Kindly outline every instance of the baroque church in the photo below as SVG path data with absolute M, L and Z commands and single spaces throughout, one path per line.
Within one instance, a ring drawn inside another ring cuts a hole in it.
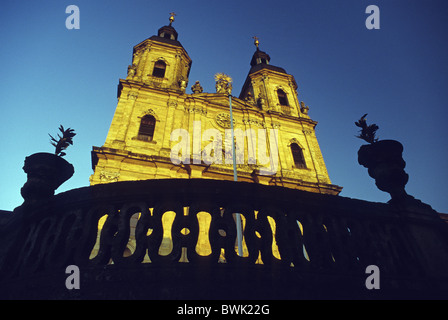
M 403 146 L 396 140 L 384 140 L 360 147 L 358 162 L 365 166 L 379 189 L 392 195 L 388 204 L 336 196 L 343 188 L 331 184 L 315 134 L 316 123 L 308 114 L 309 108 L 298 99 L 296 81 L 285 69 L 272 65 L 270 55 L 260 50 L 257 37 L 247 77 L 238 97 L 231 96 L 231 78 L 223 74 L 215 75 L 216 93 L 205 93 L 199 81 L 188 85 L 192 60 L 179 41 L 172 13 L 169 25 L 161 27 L 157 34 L 136 45 L 126 79 L 119 79 L 117 106 L 104 146 L 93 148 L 91 186 L 71 190 L 55 195 L 54 190 L 73 175 L 74 167 L 56 154 L 38 153 L 26 157 L 24 168 L 28 179 L 20 191 L 25 201 L 12 212 L 0 211 L 0 298 L 65 299 L 243 299 L 256 300 L 283 299 L 427 299 L 448 297 L 448 256 L 447 217 L 406 193 L 404 187 L 408 178 L 402 156 Z
M 289 188 L 324 194 L 338 195 L 343 188 L 331 183 L 315 133 L 316 121 L 312 120 L 308 114 L 309 107 L 298 100 L 296 80 L 285 69 L 270 64 L 271 56 L 259 49 L 259 40 L 254 36 L 256 49 L 250 62 L 250 69 L 238 98 L 231 96 L 231 78 L 223 74 L 216 75 L 216 93 L 205 93 L 198 80 L 190 87 L 191 93 L 186 92 L 192 60 L 178 39 L 178 34 L 173 25 L 175 15 L 171 13 L 169 25 L 161 27 L 156 34 L 133 47 L 132 64 L 128 66 L 127 78 L 118 80 L 118 104 L 105 143 L 102 147 L 92 147 L 92 167 L 94 171 L 90 178 L 90 185 L 123 181 L 158 179 L 201 179 L 234 180 Z M 170 231 L 175 217 L 175 211 L 165 212 L 162 220 L 164 232 L 159 254 L 168 255 L 174 247 Z M 212 252 L 207 236 L 210 225 L 210 215 L 205 213 L 196 215 L 203 234 L 198 241 L 197 252 L 204 257 Z M 135 249 L 135 229 L 140 216 L 131 217 L 130 238 L 124 256 L 131 255 Z M 179 137 L 172 134 L 180 129 L 188 136 L 180 137 L 186 147 L 181 150 L 184 154 L 172 154 L 179 144 Z M 215 146 L 207 155 L 222 153 L 221 160 L 208 162 L 203 152 L 211 145 Z M 248 255 L 244 237 L 240 243 L 242 257 Z M 90 256 L 98 254 L 99 232 L 97 242 Z M 228 134 L 232 127 L 235 133 L 234 144 Z M 107 216 L 98 222 L 98 228 L 102 229 Z M 245 229 L 245 218 L 241 215 L 240 228 Z M 271 230 L 275 230 L 275 221 L 270 219 Z M 233 153 L 238 158 L 234 170 Z M 278 248 L 274 245 L 272 250 L 278 256 Z M 180 261 L 187 261 L 187 256 L 183 254 Z M 211 128 L 214 136 L 206 135 Z M 226 261 L 222 253 L 219 261 Z M 233 109 L 231 122 L 230 103 Z
M 126 79 L 120 79 L 118 87 L 118 104 L 105 142 L 102 147 L 92 147 L 92 165 L 94 172 L 90 179 L 91 185 L 121 181 L 172 178 L 233 180 L 233 170 L 232 161 L 227 161 L 229 139 L 221 140 L 201 134 L 212 128 L 224 137 L 230 128 L 229 93 L 221 86 L 222 78 L 217 81 L 216 93 L 205 93 L 197 80 L 191 87 L 191 93 L 187 92 L 192 60 L 178 39 L 178 33 L 173 26 L 174 14 L 171 14 L 169 25 L 161 27 L 157 34 L 134 46 L 132 60 Z M 316 122 L 308 114 L 309 107 L 299 100 L 297 94 L 297 84 L 293 76 L 280 67 L 270 64 L 271 56 L 259 49 L 259 40 L 254 36 L 256 49 L 250 62 L 249 72 L 238 97 L 231 97 L 233 112 L 233 123 L 235 132 L 243 132 L 242 139 L 236 135 L 235 152 L 238 156 L 237 175 L 239 181 L 280 186 L 312 192 L 337 195 L 342 188 L 331 183 L 315 133 Z M 181 163 L 173 161 L 171 152 L 180 139 L 171 135 L 178 129 L 185 129 L 189 136 L 185 159 Z M 219 146 L 212 151 L 222 150 L 224 160 L 206 164 L 200 152 L 210 144 L 219 141 Z M 275 162 L 275 170 L 267 173 L 260 169 L 267 164 L 261 162 L 259 149 L 264 148 L 271 165 Z

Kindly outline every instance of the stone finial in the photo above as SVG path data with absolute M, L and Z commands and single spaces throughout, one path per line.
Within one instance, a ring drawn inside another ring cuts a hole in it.
M 191 89 L 194 95 L 195 94 L 202 93 L 203 91 L 203 87 L 201 86 L 199 81 L 196 81 L 191 87 Z

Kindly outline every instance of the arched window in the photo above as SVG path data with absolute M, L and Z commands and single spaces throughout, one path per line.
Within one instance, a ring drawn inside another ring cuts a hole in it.
M 298 168 L 306 168 L 305 160 L 304 157 L 302 149 L 301 149 L 297 143 L 293 143 L 290 145 L 293 158 L 295 167 Z
M 165 74 L 166 68 L 166 64 L 164 61 L 160 60 L 156 61 L 158 62 L 155 62 L 153 71 L 152 75 L 156 77 L 163 78 Z
M 175 40 L 173 35 L 169 34 L 171 33 L 162 32 L 160 35 L 160 37 L 167 39 Z
M 142 117 L 138 134 L 138 139 L 146 141 L 152 141 L 155 127 L 156 120 L 155 119 L 152 115 L 144 115 L 146 116 Z
M 278 89 L 277 92 L 278 97 L 280 105 L 289 106 L 286 93 L 281 89 Z

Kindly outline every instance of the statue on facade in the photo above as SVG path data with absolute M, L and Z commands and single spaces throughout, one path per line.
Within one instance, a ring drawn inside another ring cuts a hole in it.
M 308 115 L 309 107 L 305 105 L 306 104 L 302 101 L 301 103 L 300 101 L 301 111 L 304 115 Z
M 130 78 L 134 77 L 136 72 L 136 67 L 134 63 L 133 65 L 129 65 L 128 67 L 128 71 L 127 74 L 128 78 Z
M 179 86 L 180 86 L 182 92 L 185 92 L 187 85 L 187 81 L 182 78 L 179 82 Z
M 262 93 L 259 93 L 258 97 L 257 102 L 258 107 L 262 110 L 266 110 L 266 102 L 264 96 L 263 97 Z
M 220 93 L 230 95 L 232 90 L 232 79 L 231 77 L 227 75 L 222 73 L 219 73 L 215 75 L 216 86 L 215 84 L 216 92 L 216 93 Z
M 254 98 L 251 92 L 249 91 L 246 96 L 244 100 L 248 103 L 253 105 L 254 104 L 255 104 Z

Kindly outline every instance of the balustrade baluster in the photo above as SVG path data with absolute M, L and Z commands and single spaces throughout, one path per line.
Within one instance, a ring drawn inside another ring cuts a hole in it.
M 101 230 L 100 234 L 99 247 L 97 255 L 90 261 L 95 265 L 104 265 L 110 263 L 111 257 L 111 253 L 113 245 L 113 239 L 115 235 L 118 230 L 118 222 L 117 224 L 118 217 L 118 213 L 114 207 L 110 207 L 107 213 L 107 217 Z
M 275 241 L 273 237 L 271 226 L 268 220 L 268 214 L 272 214 L 270 209 L 269 211 L 259 210 L 256 221 L 256 229 L 259 235 L 257 242 L 257 251 L 261 252 L 261 257 L 263 264 L 270 265 L 273 263 L 274 259 L 272 249 L 272 242 Z

